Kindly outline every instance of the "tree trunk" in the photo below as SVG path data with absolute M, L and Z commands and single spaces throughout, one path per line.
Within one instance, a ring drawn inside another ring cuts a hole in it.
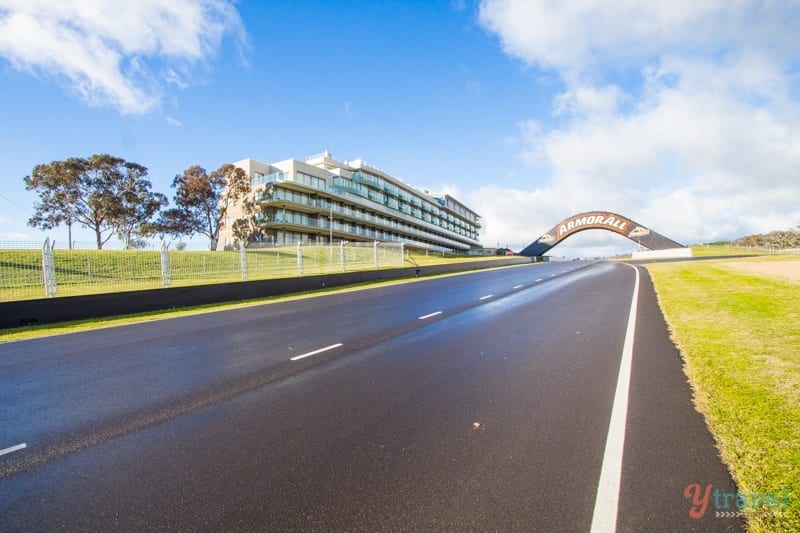
M 215 233 L 214 231 L 212 218 L 209 212 L 207 216 L 208 228 L 208 235 L 210 239 L 210 251 L 216 251 L 218 243 L 218 231 Z

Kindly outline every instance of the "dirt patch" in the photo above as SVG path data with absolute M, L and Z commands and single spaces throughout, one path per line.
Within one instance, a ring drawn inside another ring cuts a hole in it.
M 729 262 L 725 264 L 728 267 L 737 270 L 755 274 L 778 277 L 795 281 L 800 281 L 800 260 L 794 261 L 767 262 Z

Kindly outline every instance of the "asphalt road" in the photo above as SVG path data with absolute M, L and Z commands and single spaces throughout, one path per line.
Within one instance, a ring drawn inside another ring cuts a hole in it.
M 741 520 L 721 515 L 713 501 L 698 520 L 688 514 L 695 503 L 683 493 L 690 484 L 736 492 L 701 417 L 693 409 L 689 389 L 645 271 L 641 269 L 634 332 L 628 327 L 636 276 L 633 266 L 611 263 L 568 262 L 515 267 L 269 305 L 0 345 L 0 530 L 422 530 L 583 531 L 598 530 L 639 531 L 740 530 Z M 612 500 L 611 524 L 597 521 Z M 626 345 L 630 356 L 630 379 L 618 379 L 624 374 Z M 624 427 L 615 438 L 612 409 Z M 622 380 L 630 392 L 616 394 Z M 622 455 L 614 468 L 615 445 Z

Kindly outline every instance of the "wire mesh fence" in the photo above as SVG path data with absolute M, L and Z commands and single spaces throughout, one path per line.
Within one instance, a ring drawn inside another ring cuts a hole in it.
M 183 286 L 313 275 L 404 266 L 404 244 L 378 242 L 356 243 L 342 242 L 334 245 L 250 246 L 233 251 L 196 251 L 174 250 L 165 245 L 161 249 L 133 250 L 109 250 L 59 249 L 48 240 L 31 250 L 32 243 L 0 243 L 0 301 L 8 301 L 161 288 L 171 286 Z

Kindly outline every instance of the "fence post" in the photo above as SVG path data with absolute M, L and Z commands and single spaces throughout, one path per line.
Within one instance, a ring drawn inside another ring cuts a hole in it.
M 55 241 L 50 242 L 49 237 L 47 237 L 44 243 L 42 251 L 42 274 L 46 295 L 51 298 L 55 297 L 56 293 L 56 283 L 54 261 L 53 250 L 55 243 Z
M 340 247 L 340 257 L 341 271 L 344 272 L 346 271 L 345 253 L 344 246 L 346 241 L 342 240 L 341 239 L 339 249 Z
M 375 268 L 378 269 L 379 267 L 378 246 L 378 242 L 376 239 L 373 243 L 373 252 Z
M 166 241 L 162 241 L 161 250 L 161 265 L 162 277 L 164 286 L 170 286 L 170 277 L 171 271 L 169 261 L 168 249 L 169 245 Z
M 301 276 L 303 275 L 303 262 L 302 245 L 302 241 L 299 241 L 297 247 L 297 261 L 298 275 Z
M 242 281 L 247 281 L 248 277 L 247 267 L 247 263 L 245 250 L 245 246 L 244 242 L 240 242 L 240 261 L 242 276 Z

